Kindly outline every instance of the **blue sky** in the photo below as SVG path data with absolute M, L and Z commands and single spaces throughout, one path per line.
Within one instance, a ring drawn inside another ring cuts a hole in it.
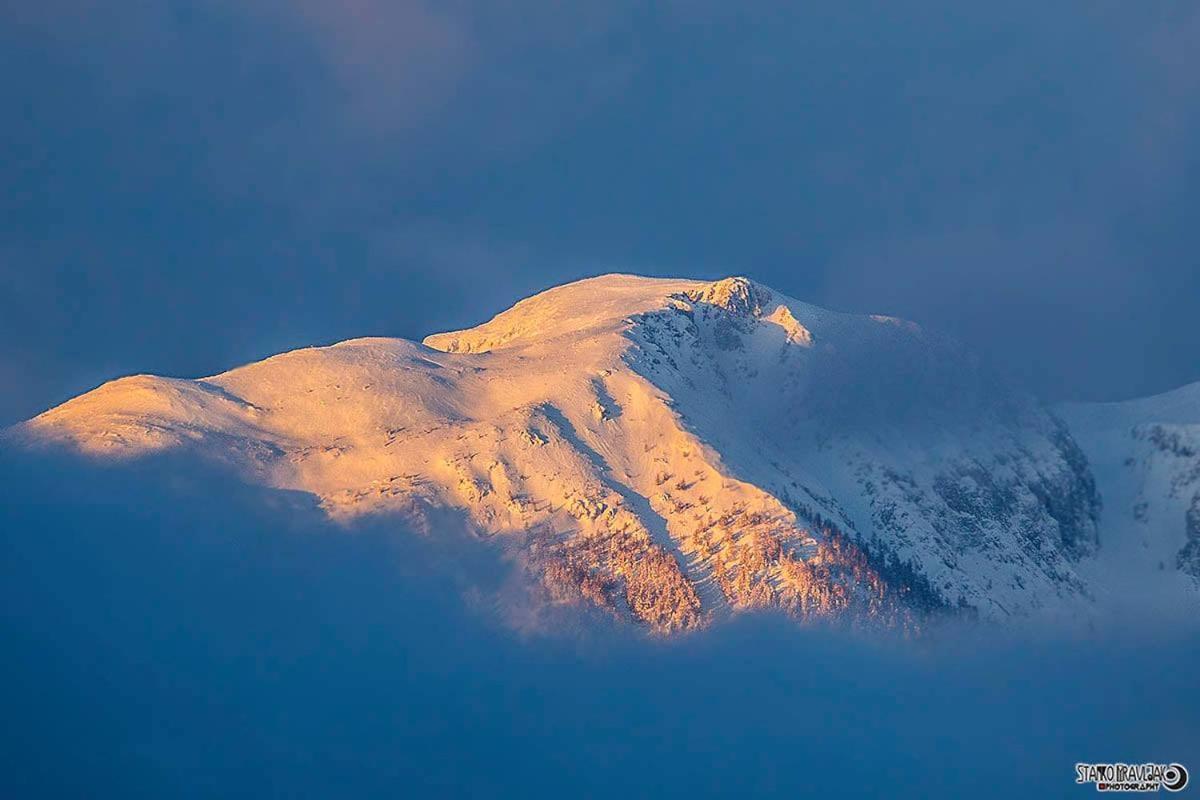
M 255 4 L 52 0 L 0 9 L 0 353 L 0 424 L 18 420 L 120 373 L 208 374 L 288 348 L 370 334 L 408 336 L 470 324 L 547 285 L 605 271 L 710 277 L 744 273 L 803 299 L 844 309 L 898 314 L 957 334 L 1023 383 L 1051 398 L 1119 398 L 1163 390 L 1200 378 L 1198 230 L 1193 221 L 1200 197 L 1200 15 L 1191 5 L 884 3 L 760 3 L 736 9 L 716 2 L 582 4 L 269 0 Z

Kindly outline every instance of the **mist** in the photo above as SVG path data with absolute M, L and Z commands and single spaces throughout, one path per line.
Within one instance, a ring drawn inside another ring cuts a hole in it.
M 0 464 L 0 509 L 4 734 L 0 794 L 15 797 L 581 796 L 1067 796 L 1095 791 L 1073 785 L 1076 761 L 1192 760 L 1200 749 L 1200 691 L 1192 670 L 1200 651 L 1195 635 L 1136 629 L 1104 630 L 1086 637 L 1043 637 L 983 628 L 902 639 L 796 626 L 784 618 L 752 616 L 669 642 L 594 622 L 556 633 L 514 626 L 502 603 L 513 566 L 482 543 L 467 551 L 437 531 L 420 535 L 384 518 L 349 529 L 333 525 L 303 496 L 246 487 L 221 473 L 160 459 L 117 467 L 7 454 Z

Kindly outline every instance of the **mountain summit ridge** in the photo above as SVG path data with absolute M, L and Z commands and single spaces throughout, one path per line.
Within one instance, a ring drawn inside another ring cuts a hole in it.
M 57 444 L 98 458 L 127 458 L 170 449 L 222 463 L 254 483 L 311 493 L 335 519 L 394 512 L 432 531 L 449 516 L 518 556 L 541 603 L 589 607 L 666 632 L 696 628 L 743 609 L 777 606 L 802 619 L 844 618 L 913 627 L 932 615 L 968 613 L 997 620 L 1087 613 L 1107 589 L 1092 565 L 1106 551 L 1100 531 L 1101 501 L 1088 459 L 1060 415 L 1001 385 L 956 343 L 891 317 L 846 315 L 803 303 L 742 276 L 711 282 L 607 275 L 555 287 L 524 300 L 477 327 L 427 336 L 423 343 L 373 337 L 286 353 L 197 381 L 139 376 L 114 380 L 12 429 L 7 436 L 30 446 Z

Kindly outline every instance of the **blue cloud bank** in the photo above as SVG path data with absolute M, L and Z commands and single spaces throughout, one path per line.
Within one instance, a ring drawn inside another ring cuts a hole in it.
M 385 521 L 352 532 L 328 527 L 305 498 L 241 487 L 227 478 L 166 461 L 102 470 L 67 461 L 5 457 L 0 462 L 0 515 L 4 724 L 0 749 L 0 793 L 7 797 L 617 797 L 798 796 L 995 797 L 1090 796 L 1094 788 L 1074 785 L 1075 761 L 1188 760 L 1200 752 L 1200 686 L 1194 679 L 1200 640 L 1156 631 L 1116 630 L 1068 641 L 955 630 L 910 642 L 796 628 L 783 619 L 753 618 L 682 640 L 663 642 L 609 630 L 559 635 L 514 633 L 468 590 L 482 584 L 484 596 L 504 584 L 506 565 L 483 550 L 408 533 Z

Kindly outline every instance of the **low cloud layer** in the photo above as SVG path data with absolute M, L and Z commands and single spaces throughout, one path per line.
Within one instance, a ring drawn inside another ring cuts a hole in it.
M 326 527 L 303 498 L 247 489 L 217 475 L 163 463 L 100 471 L 71 463 L 5 458 L 0 474 L 4 663 L 0 692 L 7 712 L 0 784 L 8 796 L 237 797 L 408 794 L 446 796 L 886 796 L 1065 796 L 1094 790 L 1073 785 L 1076 760 L 1185 760 L 1200 750 L 1195 724 L 1200 698 L 1189 668 L 1200 653 L 1195 637 L 1120 629 L 1070 641 L 1000 638 L 983 630 L 916 641 L 873 640 L 830 631 L 799 631 L 783 619 L 751 619 L 668 644 L 612 631 L 562 635 L 513 633 L 469 587 L 481 577 L 502 584 L 504 563 L 386 526 L 354 532 Z

